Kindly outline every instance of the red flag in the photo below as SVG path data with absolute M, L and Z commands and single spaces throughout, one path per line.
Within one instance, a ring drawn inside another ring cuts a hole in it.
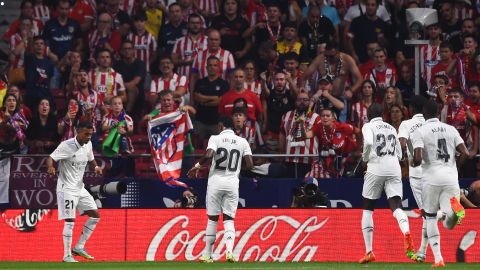
M 187 133 L 193 129 L 193 126 L 188 113 L 177 111 L 167 113 L 162 113 L 153 119 L 148 124 L 148 133 L 152 156 L 153 161 L 160 179 L 170 186 L 180 186 L 187 187 L 186 183 L 177 180 L 180 176 L 181 172 L 184 144 L 187 137 Z

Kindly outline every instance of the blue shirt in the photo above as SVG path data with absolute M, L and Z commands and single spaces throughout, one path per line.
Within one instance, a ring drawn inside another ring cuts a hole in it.
M 159 44 L 161 48 L 164 48 L 165 52 L 165 53 L 170 54 L 172 53 L 176 40 L 186 35 L 187 33 L 187 24 L 183 21 L 178 27 L 174 27 L 173 25 L 169 23 L 165 24 L 163 28 L 161 29 L 160 38 Z
M 37 58 L 34 54 L 30 54 L 25 57 L 25 66 L 26 88 L 26 95 L 32 97 L 43 98 L 47 98 L 51 97 L 50 88 L 50 81 L 52 77 L 53 73 L 54 65 L 52 61 L 45 56 L 41 59 Z
M 53 18 L 46 22 L 43 33 L 46 42 L 49 46 L 51 51 L 61 59 L 65 56 L 68 51 L 72 50 L 76 39 L 81 37 L 81 29 L 79 24 L 76 20 L 68 19 L 66 25 L 62 26 L 59 22 L 57 18 Z
M 335 8 L 332 7 L 327 5 L 324 5 L 321 11 L 321 14 L 329 19 L 335 27 L 341 23 L 339 16 Z M 308 15 L 308 13 L 309 7 L 307 6 L 302 9 L 302 15 L 305 19 Z

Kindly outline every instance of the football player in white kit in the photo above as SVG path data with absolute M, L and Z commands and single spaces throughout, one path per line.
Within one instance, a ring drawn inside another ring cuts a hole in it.
M 87 164 L 95 168 L 95 173 L 102 174 L 102 170 L 95 161 L 92 149 L 91 139 L 93 132 L 93 127 L 91 122 L 80 122 L 77 127 L 77 135 L 73 138 L 63 141 L 47 159 L 48 173 L 52 175 L 56 173 L 54 162 L 58 162 L 58 177 L 57 186 L 58 220 L 64 220 L 63 238 L 64 248 L 63 262 L 77 262 L 72 255 L 78 255 L 90 260 L 95 258 L 86 252 L 84 245 L 92 233 L 99 221 L 100 217 L 95 201 L 88 191 L 84 188 L 83 177 L 85 169 Z M 71 250 L 74 223 L 77 208 L 81 215 L 86 214 L 90 217 L 84 225 L 82 233 L 75 247 Z
M 398 135 L 401 146 L 404 160 L 408 155 L 409 169 L 409 180 L 413 195 L 419 209 L 423 209 L 422 198 L 421 200 L 422 192 L 422 187 L 423 183 L 421 178 L 422 176 L 422 172 L 421 167 L 413 167 L 411 166 L 413 158 L 413 146 L 411 140 L 411 134 L 420 127 L 422 126 L 425 121 L 422 113 L 423 107 L 427 100 L 424 96 L 413 96 L 410 102 L 410 111 L 413 115 L 411 119 L 402 122 L 399 128 Z M 423 221 L 422 228 L 422 237 L 421 244 L 414 258 L 417 262 L 424 262 L 426 255 L 426 251 L 428 244 L 428 239 L 426 229 L 426 220 L 424 215 L 422 214 Z
M 205 238 L 206 246 L 205 253 L 199 260 L 203 262 L 213 262 L 212 255 L 212 251 L 216 238 L 216 232 L 219 216 L 223 211 L 224 236 L 226 247 L 226 262 L 235 262 L 235 258 L 233 254 L 233 248 L 235 237 L 234 219 L 238 204 L 239 194 L 239 175 L 242 165 L 242 158 L 246 161 L 243 169 L 248 170 L 253 169 L 252 152 L 248 142 L 243 138 L 236 135 L 233 130 L 233 120 L 229 117 L 221 117 L 219 120 L 219 126 L 220 134 L 209 138 L 206 154 L 188 171 L 188 177 L 196 177 L 199 169 L 209 160 L 213 158 L 209 172 L 206 199 L 206 204 L 208 219 Z
M 362 192 L 363 202 L 363 212 L 361 224 L 366 250 L 366 255 L 358 261 L 362 264 L 372 262 L 376 259 L 372 248 L 374 223 L 373 222 L 373 214 L 375 201 L 381 197 L 383 191 L 385 191 L 389 205 L 395 217 L 404 236 L 404 242 L 406 253 L 409 258 L 415 257 L 412 241 L 409 230 L 409 225 L 408 218 L 402 209 L 402 198 L 403 192 L 402 188 L 401 171 L 399 160 L 402 156 L 400 145 L 395 128 L 382 120 L 383 112 L 383 107 L 378 104 L 372 104 L 368 109 L 367 114 L 370 121 L 363 126 L 362 131 L 364 141 L 362 158 L 367 164 L 367 170 L 364 177 L 364 183 Z
M 433 267 L 443 267 L 445 266 L 440 249 L 440 235 L 437 222 L 437 210 L 440 209 L 444 214 L 443 226 L 448 229 L 453 229 L 456 224 L 460 224 L 465 215 L 465 210 L 459 202 L 460 196 L 460 190 L 458 180 L 457 163 L 462 164 L 468 156 L 468 151 L 459 133 L 454 127 L 439 121 L 438 116 L 438 104 L 433 101 L 428 101 L 424 107 L 423 112 L 426 122 L 411 135 L 414 152 L 413 166 L 417 166 L 422 165 L 422 178 L 423 182 L 422 197 L 423 206 L 426 217 L 427 227 L 427 232 L 429 243 L 435 258 L 435 262 Z M 456 152 L 460 153 L 459 158 L 455 158 Z

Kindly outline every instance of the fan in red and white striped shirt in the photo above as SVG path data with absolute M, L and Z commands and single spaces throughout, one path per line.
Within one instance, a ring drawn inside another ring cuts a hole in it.
M 306 154 L 318 154 L 318 147 L 319 147 L 317 138 L 315 137 L 308 139 L 303 139 L 301 135 L 299 124 L 296 120 L 300 115 L 297 109 L 290 111 L 283 115 L 282 119 L 280 132 L 285 138 L 285 153 L 293 155 Z M 314 125 L 320 121 L 320 116 L 314 112 L 310 112 L 305 118 L 305 124 L 307 129 L 312 129 Z M 287 157 L 285 162 L 299 163 L 310 164 L 313 160 L 312 158 L 304 157 Z M 306 94 L 305 96 L 307 99 L 308 97 Z
M 219 1 L 217 0 L 194 0 L 196 1 L 196 5 L 201 14 L 203 14 L 208 17 L 215 15 L 219 13 Z
M 207 48 L 207 39 L 202 32 L 202 23 L 201 19 L 199 15 L 190 15 L 189 17 L 187 26 L 188 30 L 187 34 L 183 37 L 178 39 L 175 44 L 172 53 L 172 58 L 174 62 L 177 67 L 177 73 L 185 76 L 190 77 L 190 73 L 192 66 L 193 60 L 197 55 L 198 51 L 201 51 Z
M 379 48 L 374 51 L 374 57 L 375 67 L 368 72 L 368 73 L 364 75 L 364 79 L 368 79 L 375 83 L 376 88 L 385 88 L 389 86 L 394 86 L 397 79 L 395 67 L 391 67 L 386 64 L 387 55 L 384 49 Z
M 194 59 L 192 66 L 192 75 L 195 75 L 199 79 L 203 78 L 207 76 L 206 65 L 207 59 L 211 56 L 215 56 L 220 60 L 219 65 L 219 74 L 222 79 L 228 80 L 228 76 L 235 68 L 235 63 L 233 55 L 229 51 L 225 50 L 220 47 L 221 40 L 219 32 L 215 30 L 211 30 L 208 35 L 207 48 L 206 50 L 200 51 Z
M 155 55 L 157 47 L 157 43 L 153 35 L 146 31 L 145 26 L 145 20 L 139 16 L 134 19 L 135 32 L 130 33 L 127 37 L 127 39 L 133 42 L 135 51 L 135 58 L 142 60 L 145 63 L 147 72 L 150 72 L 150 63 L 155 59 Z
M 126 102 L 126 90 L 123 79 L 122 75 L 116 72 L 111 66 L 112 58 L 111 60 L 111 55 L 110 50 L 104 49 L 98 53 L 97 59 L 97 63 L 98 67 L 90 71 L 88 75 L 89 81 L 93 88 L 99 95 L 102 100 L 107 104 L 110 104 L 110 99 L 114 96 L 121 96 L 123 101 Z
M 23 67 L 24 63 L 25 50 L 26 45 L 22 43 L 22 38 L 20 34 L 16 33 L 15 35 L 11 36 L 10 41 L 10 52 L 14 57 L 11 58 L 10 66 L 13 68 L 19 68 Z M 21 49 L 20 46 L 24 46 Z
M 250 60 L 249 60 L 245 62 L 243 69 L 245 73 L 245 84 L 244 88 L 256 94 L 260 99 L 262 91 L 262 86 L 260 81 L 256 79 L 256 72 L 255 65 L 254 61 Z
M 245 108 L 241 107 L 235 107 L 232 111 L 232 118 L 234 125 L 234 129 L 233 129 L 236 135 L 246 139 L 250 146 L 252 150 L 256 149 L 257 143 L 256 132 L 257 134 L 255 125 L 247 125 L 247 111 Z
M 439 44 L 437 46 L 433 46 L 429 44 L 427 45 L 422 45 L 420 48 L 420 64 L 422 76 L 425 80 L 427 83 L 429 89 L 431 87 L 430 82 L 432 78 L 433 74 L 432 73 L 432 68 L 438 63 L 440 59 L 440 55 Z
M 149 101 L 152 105 L 156 105 L 157 98 L 159 93 L 164 90 L 169 90 L 173 92 L 175 101 L 181 100 L 179 105 L 183 105 L 183 97 L 188 91 L 188 81 L 186 77 L 175 73 L 173 71 L 174 66 L 172 60 L 167 56 L 160 58 L 159 67 L 163 75 L 151 81 L 149 97 Z
M 34 11 L 33 18 L 39 20 L 40 20 L 44 23 L 50 19 L 50 12 L 49 8 L 42 3 L 40 4 L 36 4 L 34 7 Z

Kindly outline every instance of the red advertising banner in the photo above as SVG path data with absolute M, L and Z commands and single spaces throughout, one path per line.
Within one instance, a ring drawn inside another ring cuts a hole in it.
M 235 225 L 237 234 L 235 242 L 234 253 L 240 261 L 357 261 L 365 252 L 360 224 L 362 209 L 240 209 L 237 214 Z M 158 210 L 121 209 L 117 210 L 100 210 L 101 220 L 85 248 L 99 261 L 133 261 L 198 260 L 205 246 L 203 239 L 207 218 L 204 210 L 166 209 Z M 19 222 L 20 210 L 8 210 L 2 214 L 3 221 L 0 225 L 0 260 L 19 261 L 61 261 L 63 253 L 62 234 L 63 222 L 57 220 L 57 210 L 44 210 L 29 216 L 36 229 L 31 232 L 21 232 L 16 229 L 15 222 Z M 442 253 L 445 260 L 449 262 L 480 262 L 480 243 L 475 239 L 480 229 L 480 210 L 468 209 L 464 223 L 451 231 L 444 230 L 440 223 Z M 389 262 L 408 262 L 403 249 L 403 237 L 390 210 L 376 210 L 374 214 L 375 229 L 373 246 L 378 261 Z M 419 246 L 422 220 L 413 212 L 409 212 L 411 230 L 415 246 Z M 225 243 L 223 239 L 223 225 L 219 222 L 217 237 L 214 249 L 214 259 L 223 260 L 225 251 Z M 77 218 L 74 233 L 74 244 L 79 237 L 86 217 Z M 429 249 L 427 256 L 430 262 L 433 257 Z

